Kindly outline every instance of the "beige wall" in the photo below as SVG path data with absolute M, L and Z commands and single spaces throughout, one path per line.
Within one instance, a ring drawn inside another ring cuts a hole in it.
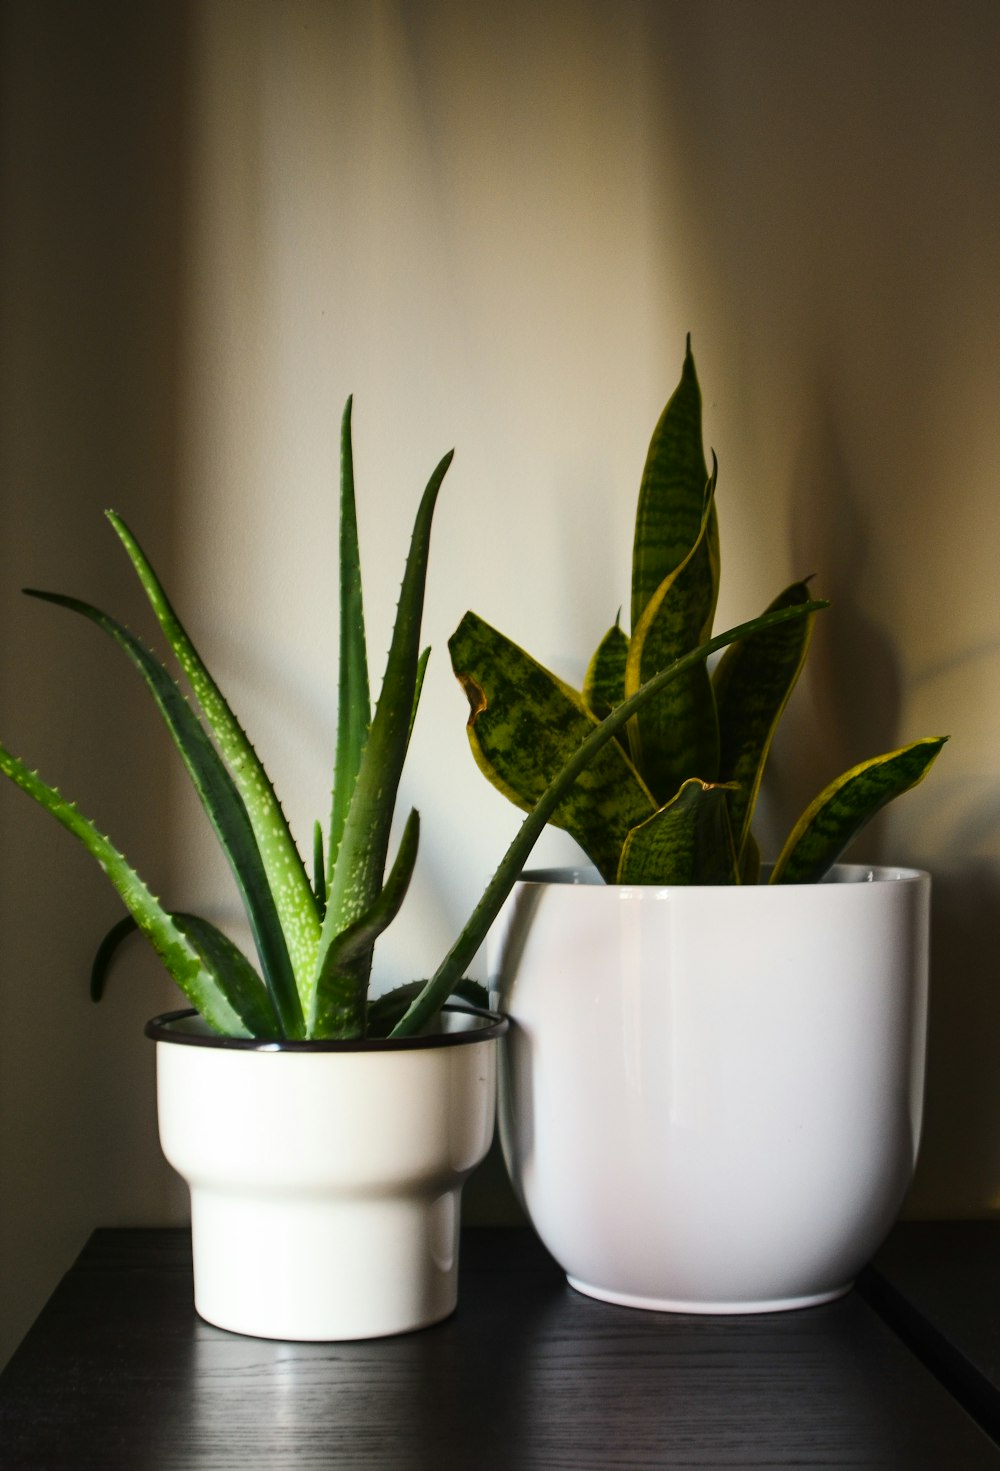
M 144 539 L 250 729 L 302 835 L 327 804 L 333 707 L 336 432 L 342 402 L 353 391 L 372 650 L 384 649 L 416 496 L 441 452 L 457 446 L 435 529 L 426 633 L 436 648 L 404 795 L 423 811 L 422 866 L 415 894 L 381 957 L 386 982 L 427 969 L 471 904 L 517 819 L 472 768 L 444 642 L 463 610 L 472 605 L 572 678 L 627 594 L 632 505 L 650 428 L 675 380 L 690 329 L 706 394 L 706 431 L 720 458 L 725 622 L 754 613 L 790 577 L 815 572 L 817 590 L 834 598 L 781 748 L 774 808 L 786 815 L 838 768 L 906 738 L 948 730 L 953 738 L 932 778 L 868 838 L 864 855 L 927 865 L 936 873 L 934 978 L 926 1146 L 910 1209 L 923 1214 L 989 1213 L 1000 1200 L 997 914 L 1000 862 L 998 502 L 999 12 L 992 0 L 895 6 L 837 1 L 508 0 L 508 5 L 377 0 L 9 0 L 3 7 L 2 473 L 0 732 L 102 821 L 164 897 L 239 924 L 213 849 L 139 690 L 95 631 L 16 594 L 27 583 L 78 592 L 146 624 L 101 508 L 115 503 Z M 137 950 L 101 1011 L 86 1001 L 86 965 L 118 902 L 77 848 L 11 789 L 0 790 L 0 1016 L 0 1354 L 12 1345 L 94 1224 L 182 1220 L 185 1200 L 156 1150 L 151 1051 L 140 1026 L 172 993 Z M 509 1208 L 496 1179 L 471 1202 L 479 1219 Z M 551 834 L 541 856 L 566 856 L 567 840 Z

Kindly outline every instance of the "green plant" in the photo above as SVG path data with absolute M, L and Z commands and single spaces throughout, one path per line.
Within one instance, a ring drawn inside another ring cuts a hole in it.
M 103 943 L 97 959 L 95 991 L 99 995 L 110 957 L 125 934 L 137 928 L 149 940 L 176 983 L 214 1031 L 235 1036 L 302 1039 L 407 1036 L 432 1027 L 442 1004 L 465 986 L 465 973 L 544 826 L 581 773 L 647 700 L 690 672 L 697 660 L 757 627 L 774 629 L 807 616 L 820 602 L 776 610 L 765 618 L 720 635 L 660 672 L 600 722 L 591 721 L 527 816 L 459 936 L 429 981 L 412 983 L 369 1002 L 368 993 L 374 943 L 400 909 L 416 860 L 420 818 L 410 812 L 388 875 L 384 876 L 396 796 L 427 658 L 418 641 L 435 501 L 452 456 L 445 456 L 432 474 L 418 508 L 382 687 L 371 714 L 358 545 L 349 400 L 342 423 L 340 546 L 340 652 L 335 779 L 326 847 L 316 824 L 311 879 L 265 770 L 183 627 L 147 557 L 119 514 L 107 512 L 202 714 L 200 719 L 165 666 L 127 628 L 89 604 L 61 594 L 30 592 L 88 618 L 112 638 L 142 676 L 170 732 L 232 869 L 253 932 L 260 972 L 219 928 L 200 916 L 166 910 L 119 851 L 72 803 L 1 745 L 0 770 L 73 834 L 105 870 L 129 912 Z
M 730 645 L 712 673 L 704 656 L 692 658 L 683 675 L 629 719 L 623 737 L 606 745 L 557 808 L 551 820 L 571 833 L 607 882 L 638 884 L 723 884 L 759 881 L 760 854 L 750 826 L 772 738 L 806 658 L 815 611 L 805 582 L 795 582 L 767 610 L 810 609 L 799 619 L 751 629 Z M 700 391 L 689 339 L 680 383 L 664 410 L 651 441 L 639 492 L 632 562 L 631 637 L 615 622 L 590 661 L 582 693 L 571 688 L 474 613 L 467 614 L 449 641 L 453 667 L 470 701 L 468 732 L 475 759 L 490 781 L 514 803 L 528 810 L 587 731 L 658 671 L 705 645 L 714 620 L 720 571 L 715 462 L 709 474 L 703 452 Z M 923 778 L 945 738 L 919 741 L 852 767 L 824 789 L 795 824 L 771 872 L 770 882 L 816 882 L 878 809 Z

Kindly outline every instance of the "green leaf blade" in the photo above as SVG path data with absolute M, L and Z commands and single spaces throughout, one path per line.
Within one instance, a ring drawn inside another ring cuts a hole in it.
M 327 951 L 337 935 L 360 918 L 374 902 L 382 885 L 396 796 L 409 743 L 412 719 L 423 663 L 419 642 L 433 517 L 439 491 L 453 457 L 450 451 L 439 463 L 428 482 L 416 514 L 383 682 L 371 727 L 364 746 L 332 874 L 317 963 L 317 975 L 322 972 Z
M 113 618 L 79 599 L 28 589 L 30 595 L 74 611 L 95 624 L 115 642 L 142 676 L 179 752 L 204 809 L 216 833 L 242 897 L 264 971 L 265 980 L 285 1036 L 302 1037 L 304 1021 L 285 938 L 247 811 L 230 775 L 174 680 L 143 644 Z
M 726 885 L 739 882 L 739 878 L 728 807 L 729 788 L 691 779 L 684 783 L 675 797 L 646 822 L 631 831 L 624 845 L 617 880 L 619 884 L 642 885 Z
M 467 733 L 476 761 L 494 786 L 524 811 L 531 809 L 561 768 L 596 726 L 581 696 L 474 613 L 467 613 L 448 642 L 454 671 L 471 702 Z M 607 880 L 614 879 L 621 850 L 629 829 L 653 814 L 656 806 L 617 742 L 600 753 L 553 813 L 552 822 L 568 831 Z
M 652 436 L 640 486 L 633 544 L 631 626 L 634 634 L 646 607 L 664 580 L 686 559 L 699 534 L 705 507 L 705 488 L 709 477 L 704 455 L 702 432 L 702 398 L 688 336 L 680 383 L 663 411 Z
M 738 858 L 741 862 L 747 845 L 756 802 L 774 734 L 804 664 L 812 633 L 814 618 L 806 618 L 751 637 L 729 647 L 711 676 L 719 720 L 720 743 L 719 782 L 736 784 L 730 798 L 730 814 Z M 796 582 L 782 592 L 769 606 L 769 611 L 806 602 L 809 597 L 807 582 Z
M 927 738 L 856 765 L 830 783 L 809 806 L 796 823 L 771 874 L 770 883 L 814 883 L 819 881 L 840 856 L 849 843 L 876 813 L 891 801 L 919 783 L 937 757 L 947 738 Z
M 584 682 L 583 697 L 588 708 L 597 719 L 601 719 L 625 698 L 625 680 L 629 640 L 617 621 L 606 633 L 594 654 L 588 667 Z
M 306 992 L 313 974 L 321 924 L 309 880 L 280 803 L 260 759 L 178 617 L 154 569 L 131 530 L 117 513 L 109 510 L 107 517 L 127 552 L 153 612 L 197 700 L 243 802 L 252 827 L 300 993 Z
M 824 602 L 816 601 L 797 607 L 779 610 L 720 633 L 658 674 L 595 727 L 545 791 L 521 825 L 466 925 L 434 974 L 394 1028 L 392 1036 L 414 1035 L 432 1017 L 465 971 L 496 918 L 542 830 L 577 777 L 607 742 L 613 739 L 642 705 L 659 693 L 694 664 L 749 633 L 806 615 L 828 605 Z
M 0 745 L 0 770 L 79 841 L 107 875 L 141 931 L 153 947 L 170 976 L 212 1029 L 223 1035 L 243 1037 L 253 1034 L 226 991 L 220 977 L 212 972 L 198 952 L 119 850 L 71 803 L 6 748 Z

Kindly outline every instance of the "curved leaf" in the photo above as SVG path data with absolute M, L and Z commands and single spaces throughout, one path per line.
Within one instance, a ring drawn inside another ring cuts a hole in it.
M 411 808 L 393 866 L 385 883 L 366 913 L 338 934 L 328 946 L 315 989 L 314 1009 L 309 1019 L 308 1034 L 310 1038 L 330 1038 L 359 1036 L 365 1031 L 363 1010 L 360 1023 L 358 1019 L 357 974 L 353 966 L 359 958 L 369 958 L 375 941 L 397 915 L 407 892 L 416 861 L 419 836 L 419 813 Z
M 304 1022 L 286 943 L 248 814 L 230 775 L 174 680 L 139 640 L 113 618 L 79 599 L 27 589 L 29 595 L 65 607 L 92 621 L 114 640 L 140 672 L 156 703 L 183 760 L 204 809 L 218 837 L 241 894 L 264 971 L 264 976 L 285 1036 L 292 1038 L 303 1036 Z
M 728 804 L 731 788 L 691 779 L 684 783 L 675 797 L 652 817 L 629 834 L 623 849 L 617 880 L 619 884 L 652 885 L 723 885 L 739 882 Z
M 492 783 L 522 810 L 530 810 L 568 759 L 595 728 L 596 723 L 580 695 L 474 613 L 467 613 L 448 642 L 453 668 L 471 703 L 467 732 L 476 761 Z M 612 880 L 617 870 L 621 847 L 629 830 L 654 812 L 655 804 L 617 741 L 591 763 L 552 814 L 552 822 L 570 832 L 607 880 Z
M 925 739 L 861 763 L 831 782 L 810 805 L 796 823 L 771 874 L 770 883 L 814 883 L 819 881 L 865 824 L 886 804 L 921 781 L 948 737 Z
M 719 721 L 720 744 L 719 781 L 737 784 L 730 798 L 730 814 L 738 859 L 742 862 L 767 757 L 776 728 L 804 664 L 815 620 L 811 617 L 755 635 L 730 646 L 718 664 L 712 678 Z M 768 611 L 808 601 L 808 583 L 798 581 L 782 592 L 769 606 Z
M 176 614 L 153 567 L 126 523 L 115 511 L 105 513 L 127 553 L 160 626 L 191 687 L 244 804 L 255 838 L 298 985 L 303 990 L 313 974 L 320 924 L 308 877 L 279 801 L 261 761 Z
M 19 759 L 0 744 L 0 770 L 76 837 L 97 861 L 118 892 L 137 925 L 155 949 L 170 976 L 212 1029 L 224 1035 L 245 1037 L 253 1034 L 247 1020 L 240 1015 L 220 976 L 214 973 L 168 912 L 159 903 L 125 858 L 100 831 L 54 788 L 48 785 Z

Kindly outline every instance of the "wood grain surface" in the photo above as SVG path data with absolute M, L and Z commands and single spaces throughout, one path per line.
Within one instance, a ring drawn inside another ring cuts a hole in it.
M 403 1471 L 534 1471 L 578 1471 L 664 1467 L 873 1467 L 961 1471 L 1000 1466 L 1000 1451 L 857 1292 L 827 1307 L 770 1316 L 717 1318 L 652 1314 L 599 1303 L 573 1292 L 529 1231 L 473 1229 L 464 1233 L 460 1310 L 446 1323 L 402 1337 L 352 1344 L 291 1344 L 238 1337 L 204 1324 L 192 1308 L 190 1248 L 186 1231 L 97 1231 L 0 1379 L 0 1465 L 7 1471 L 157 1471 L 340 1468 Z

